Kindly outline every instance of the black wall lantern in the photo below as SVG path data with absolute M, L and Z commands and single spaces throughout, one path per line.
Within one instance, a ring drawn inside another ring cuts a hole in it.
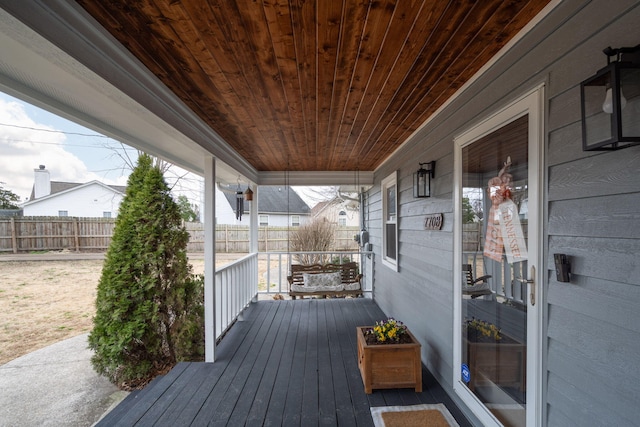
M 607 57 L 607 66 L 598 71 L 595 75 L 581 83 L 582 134 L 583 140 L 583 150 L 587 151 L 596 150 L 614 150 L 640 144 L 640 45 L 634 47 L 613 49 L 609 47 L 603 51 Z
M 419 198 L 430 197 L 430 180 L 434 177 L 435 165 L 435 160 L 427 163 L 419 163 L 420 167 L 416 173 L 414 173 L 413 182 L 413 190 L 415 198 Z

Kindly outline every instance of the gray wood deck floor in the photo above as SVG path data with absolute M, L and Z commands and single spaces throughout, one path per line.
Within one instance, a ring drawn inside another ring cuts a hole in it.
M 180 363 L 165 376 L 157 378 L 142 391 L 132 393 L 100 422 L 99 426 L 193 426 L 216 425 L 243 426 L 373 426 L 369 408 L 373 406 L 410 405 L 425 403 L 444 403 L 462 427 L 470 424 L 429 372 L 423 366 L 423 393 L 415 393 L 413 389 L 377 390 L 366 396 L 357 365 L 355 326 L 369 325 L 384 318 L 384 314 L 371 299 L 346 299 L 279 301 L 262 301 L 252 304 L 245 313 L 244 320 L 236 323 L 217 347 L 216 363 Z

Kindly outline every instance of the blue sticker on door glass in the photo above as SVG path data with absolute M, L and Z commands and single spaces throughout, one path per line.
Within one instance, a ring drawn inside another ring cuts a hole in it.
M 461 369 L 461 373 L 462 379 L 465 383 L 469 383 L 471 378 L 470 379 L 471 376 L 469 368 L 466 364 L 462 364 Z

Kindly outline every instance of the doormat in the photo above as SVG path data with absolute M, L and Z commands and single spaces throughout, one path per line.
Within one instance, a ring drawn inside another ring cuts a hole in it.
M 460 427 L 443 403 L 438 404 L 427 404 L 407 406 L 397 406 L 375 407 L 370 408 L 375 427 L 421 427 L 425 426 L 434 427 Z

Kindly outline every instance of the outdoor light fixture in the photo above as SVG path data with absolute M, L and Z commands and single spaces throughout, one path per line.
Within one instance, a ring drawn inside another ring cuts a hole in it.
M 584 151 L 599 150 L 615 150 L 635 145 L 640 144 L 640 45 L 630 48 L 626 47 L 615 49 L 608 47 L 603 51 L 607 57 L 607 66 L 598 71 L 595 75 L 581 83 L 582 137 Z
M 430 197 L 430 180 L 434 177 L 435 165 L 435 161 L 424 163 L 419 163 L 420 167 L 416 173 L 414 173 L 413 182 L 413 192 L 415 198 L 419 198 Z

